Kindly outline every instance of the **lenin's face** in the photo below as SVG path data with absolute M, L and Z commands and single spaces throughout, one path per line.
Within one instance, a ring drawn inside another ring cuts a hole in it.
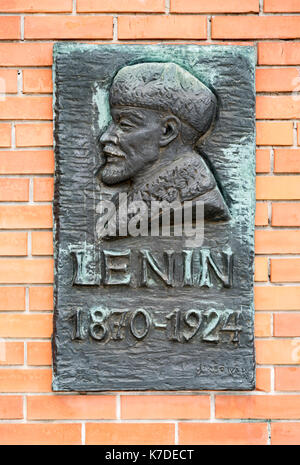
M 152 164 L 158 159 L 160 151 L 160 141 L 162 130 L 161 116 L 159 112 L 153 110 L 135 107 L 123 106 L 111 108 L 112 121 L 107 129 L 103 134 L 100 139 L 105 159 L 105 164 L 101 171 L 102 180 L 106 185 L 111 185 L 125 181 L 134 177 Z

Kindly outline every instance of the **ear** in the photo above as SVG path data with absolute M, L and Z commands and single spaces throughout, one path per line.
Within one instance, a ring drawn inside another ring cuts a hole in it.
M 160 146 L 163 147 L 169 144 L 172 140 L 176 139 L 179 133 L 181 124 L 179 119 L 175 116 L 174 115 L 170 115 L 163 118 L 161 122 L 162 132 L 160 140 Z

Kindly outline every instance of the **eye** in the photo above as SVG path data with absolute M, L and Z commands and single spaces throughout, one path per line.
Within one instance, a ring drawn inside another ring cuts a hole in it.
M 134 125 L 129 119 L 121 118 L 118 123 L 120 128 L 123 129 L 130 129 L 134 127 Z

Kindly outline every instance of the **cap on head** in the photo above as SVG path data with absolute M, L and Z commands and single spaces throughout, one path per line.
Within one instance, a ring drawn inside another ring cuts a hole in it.
M 151 109 L 170 112 L 192 127 L 198 132 L 200 137 L 208 131 L 215 117 L 217 104 L 216 98 L 212 91 L 202 83 L 193 75 L 175 63 L 149 62 L 123 67 L 117 74 L 114 79 L 110 92 L 110 104 L 113 106 L 121 105 L 143 107 Z

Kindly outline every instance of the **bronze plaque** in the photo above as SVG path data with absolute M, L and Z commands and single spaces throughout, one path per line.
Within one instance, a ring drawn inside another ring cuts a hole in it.
M 255 387 L 253 279 L 255 194 L 255 48 L 247 46 L 148 45 L 96 45 L 59 43 L 54 47 L 55 191 L 54 211 L 55 227 L 55 301 L 53 347 L 53 391 L 147 390 L 249 390 Z

